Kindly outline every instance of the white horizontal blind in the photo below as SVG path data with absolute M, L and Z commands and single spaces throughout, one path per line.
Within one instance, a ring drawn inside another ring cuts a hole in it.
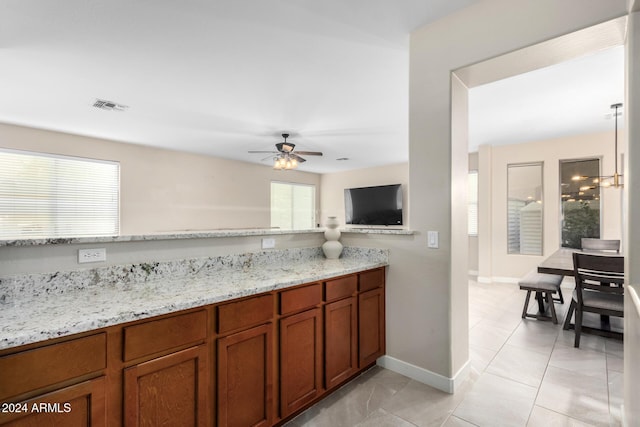
M 470 171 L 468 175 L 468 234 L 471 236 L 478 236 L 478 171 Z
M 67 237 L 116 235 L 119 231 L 119 188 L 120 182 L 119 163 L 113 162 L 18 151 L 0 150 L 0 239 Z

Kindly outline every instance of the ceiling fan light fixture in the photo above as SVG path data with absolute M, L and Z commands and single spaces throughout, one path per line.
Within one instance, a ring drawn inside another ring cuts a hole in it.
M 288 153 L 284 153 L 279 155 L 280 156 L 275 157 L 274 165 L 274 169 L 279 170 L 289 170 L 297 168 L 299 163 L 296 159 L 291 157 Z
M 283 144 L 282 142 L 282 150 L 288 153 L 292 151 L 294 151 L 293 150 L 295 146 L 296 145 L 292 144 L 284 142 Z
M 289 136 L 286 132 L 281 135 L 285 140 L 276 144 L 275 145 L 277 151 L 256 151 L 250 150 L 249 153 L 263 153 L 276 154 L 273 157 L 273 168 L 277 170 L 285 169 L 286 170 L 296 169 L 301 164 L 307 160 L 299 155 L 322 156 L 323 152 L 309 151 L 294 151 L 296 145 L 286 141 Z M 272 157 L 269 156 L 261 160 L 263 161 Z

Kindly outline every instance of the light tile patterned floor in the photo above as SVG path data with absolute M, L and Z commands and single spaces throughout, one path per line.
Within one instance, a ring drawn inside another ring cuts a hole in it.
M 388 370 L 375 367 L 288 423 L 287 427 L 418 426 L 479 426 L 483 427 L 512 426 L 542 427 L 555 426 L 621 426 L 623 347 L 622 342 L 591 335 L 582 335 L 580 349 L 573 348 L 574 331 L 563 331 L 561 324 L 569 304 L 556 304 L 560 325 L 520 317 L 525 293 L 512 284 L 481 284 L 471 281 L 469 290 L 470 310 L 470 348 L 471 372 L 469 378 L 454 395 L 447 394 Z M 563 284 L 565 296 L 569 299 L 573 285 Z

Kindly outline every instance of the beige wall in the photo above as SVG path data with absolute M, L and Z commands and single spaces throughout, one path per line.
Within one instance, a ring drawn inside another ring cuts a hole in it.
M 466 280 L 454 279 L 451 267 L 468 265 L 467 252 L 457 254 L 451 249 L 469 244 L 466 235 L 460 243 L 451 242 L 464 234 L 458 231 L 467 224 L 451 222 L 452 216 L 461 209 L 460 201 L 452 198 L 451 190 L 459 178 L 467 174 L 467 163 L 462 168 L 452 152 L 461 149 L 452 143 L 451 74 L 454 70 L 602 22 L 625 14 L 625 1 L 569 0 L 558 2 L 554 0 L 488 0 L 475 3 L 467 8 L 424 27 L 412 33 L 410 48 L 410 185 L 409 193 L 411 226 L 417 233 L 414 240 L 402 244 L 403 259 L 392 267 L 403 271 L 388 290 L 387 299 L 395 301 L 386 314 L 395 320 L 389 323 L 388 335 L 405 337 L 389 339 L 388 353 L 416 367 L 453 379 L 465 366 L 464 358 L 453 352 L 464 352 L 465 343 L 456 342 L 457 338 L 466 336 L 465 326 L 450 319 L 466 317 L 467 305 L 453 303 L 459 291 L 467 286 Z M 426 243 L 426 230 L 440 231 L 440 249 L 428 249 Z M 419 329 L 419 334 L 407 332 Z
M 270 226 L 270 182 L 274 180 L 319 185 L 321 175 L 297 171 L 276 171 L 271 167 L 201 155 L 166 150 L 87 137 L 10 125 L 0 124 L 0 148 L 7 148 L 119 161 L 121 169 L 121 235 L 142 234 L 186 230 L 205 230 L 227 228 L 264 228 Z M 320 195 L 318 190 L 316 194 L 318 208 Z
M 481 156 L 486 158 L 489 169 L 480 169 L 480 174 L 490 173 L 490 179 L 481 181 L 482 185 L 491 187 L 482 189 L 482 193 L 490 196 L 481 199 L 480 203 L 491 202 L 490 210 L 482 210 L 479 219 L 479 238 L 482 247 L 490 247 L 491 259 L 483 258 L 479 268 L 482 273 L 478 280 L 485 282 L 498 281 L 508 281 L 515 282 L 560 247 L 560 209 L 559 164 L 560 160 L 595 158 L 601 158 L 601 172 L 606 175 L 614 174 L 614 131 L 607 132 L 503 146 L 493 146 L 489 151 L 485 145 L 480 148 Z M 507 254 L 507 165 L 511 164 L 543 162 L 543 256 L 528 255 Z M 602 209 L 601 214 L 602 228 L 602 238 L 613 239 L 621 239 L 622 228 L 621 203 L 622 190 L 613 188 L 601 188 Z

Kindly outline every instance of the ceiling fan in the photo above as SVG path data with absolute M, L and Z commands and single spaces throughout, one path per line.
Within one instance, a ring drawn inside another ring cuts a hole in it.
M 277 151 L 248 151 L 248 153 L 264 153 L 275 154 L 274 161 L 275 161 L 274 168 L 277 169 L 294 169 L 298 164 L 307 161 L 299 155 L 305 155 L 322 156 L 323 152 L 307 151 L 296 151 L 294 154 L 295 144 L 286 141 L 290 135 L 287 133 L 283 133 L 282 136 L 285 140 L 283 142 L 275 144 Z

